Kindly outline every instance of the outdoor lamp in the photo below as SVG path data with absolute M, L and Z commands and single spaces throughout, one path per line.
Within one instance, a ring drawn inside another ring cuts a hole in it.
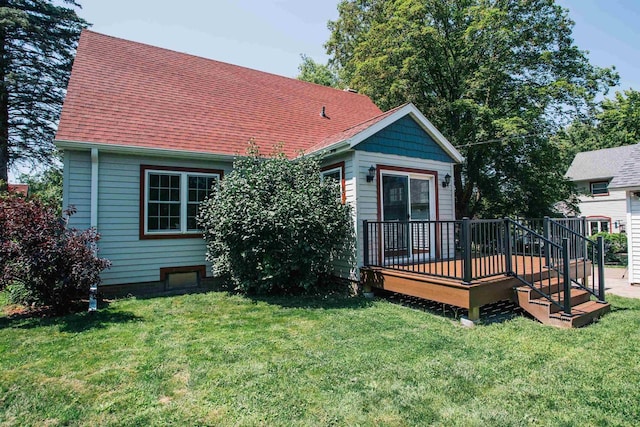
M 367 182 L 371 182 L 373 181 L 375 177 L 375 173 L 376 169 L 374 165 L 371 165 L 369 169 L 368 168 L 368 173 L 366 177 Z
M 445 188 L 449 186 L 450 185 L 451 177 L 449 174 L 446 174 L 442 183 L 442 187 Z

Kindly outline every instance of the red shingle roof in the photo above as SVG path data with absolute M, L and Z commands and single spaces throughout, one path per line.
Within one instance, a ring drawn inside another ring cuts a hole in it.
M 253 138 L 264 152 L 269 152 L 274 144 L 283 142 L 286 155 L 295 156 L 300 150 L 311 151 L 341 140 L 342 135 L 351 135 L 351 130 L 378 122 L 382 112 L 367 96 L 322 86 L 233 65 L 108 36 L 85 30 L 81 36 L 56 137 L 58 141 L 100 143 L 235 155 L 244 153 L 249 139 Z M 324 106 L 328 118 L 320 116 Z

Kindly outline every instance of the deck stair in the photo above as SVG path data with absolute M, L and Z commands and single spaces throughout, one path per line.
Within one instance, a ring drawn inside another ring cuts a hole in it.
M 566 314 L 563 310 L 564 300 L 561 279 L 553 278 L 535 282 L 532 286 L 521 286 L 516 288 L 517 300 L 520 306 L 531 315 L 542 323 L 548 325 L 565 328 L 581 327 L 590 323 L 607 313 L 610 309 L 609 303 L 592 300 L 591 293 L 578 287 L 571 287 L 570 292 L 570 298 L 571 312 Z M 551 300 L 561 303 L 555 305 Z M 552 298 L 545 298 L 545 294 Z

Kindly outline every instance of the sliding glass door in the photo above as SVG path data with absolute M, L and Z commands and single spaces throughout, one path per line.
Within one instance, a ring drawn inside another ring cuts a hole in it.
M 433 232 L 435 228 L 432 224 L 423 223 L 435 219 L 434 198 L 434 176 L 399 172 L 383 172 L 381 176 L 382 200 L 382 220 L 386 222 L 383 232 L 385 258 L 405 258 L 412 261 L 428 258 L 435 237 Z

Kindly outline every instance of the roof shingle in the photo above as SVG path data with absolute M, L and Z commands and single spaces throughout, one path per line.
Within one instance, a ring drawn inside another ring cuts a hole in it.
M 631 154 L 635 146 L 631 145 L 604 149 L 578 153 L 572 163 L 565 176 L 574 181 L 582 181 L 600 179 L 609 179 L 614 177 L 618 174 L 626 160 Z
M 629 146 L 629 150 L 623 158 L 624 162 L 622 166 L 609 185 L 609 188 L 623 188 L 640 187 L 640 144 L 637 144 Z
M 56 137 L 57 141 L 98 143 L 232 155 L 244 153 L 251 138 L 266 153 L 276 144 L 282 143 L 284 152 L 292 158 L 302 151 L 311 151 L 339 141 L 353 129 L 385 115 L 367 96 L 344 91 L 143 44 L 84 30 L 81 36 Z M 327 118 L 320 116 L 324 106 Z

